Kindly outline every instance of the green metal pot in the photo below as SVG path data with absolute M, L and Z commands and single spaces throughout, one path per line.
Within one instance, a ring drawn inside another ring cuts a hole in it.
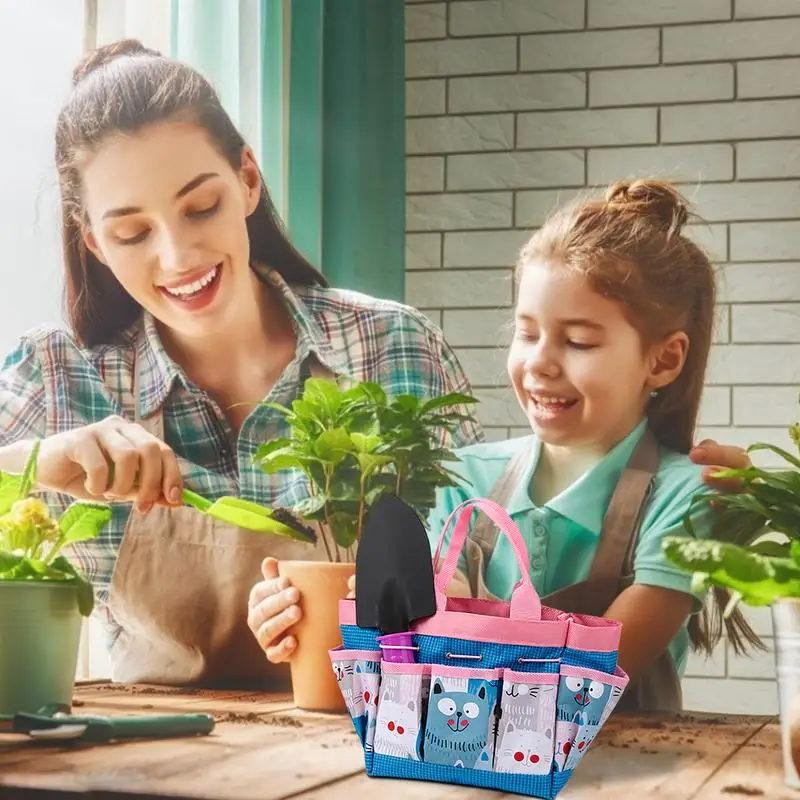
M 43 706 L 56 703 L 71 706 L 74 687 L 82 620 L 79 610 L 75 585 L 52 582 L 18 581 L 0 581 L 0 715 L 8 715 L 20 712 L 35 712 Z

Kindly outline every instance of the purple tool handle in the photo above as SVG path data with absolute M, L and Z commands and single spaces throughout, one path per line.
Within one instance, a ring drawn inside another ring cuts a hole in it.
M 415 650 L 412 639 L 412 634 L 407 632 L 401 632 L 399 633 L 389 634 L 377 637 L 382 649 L 383 659 L 388 662 L 401 663 L 416 663 Z

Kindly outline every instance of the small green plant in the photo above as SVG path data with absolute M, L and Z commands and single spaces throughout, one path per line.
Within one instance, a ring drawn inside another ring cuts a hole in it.
M 0 581 L 37 581 L 67 583 L 76 585 L 80 614 L 88 617 L 94 606 L 93 588 L 83 575 L 60 552 L 64 546 L 95 538 L 111 518 L 112 512 L 108 505 L 81 501 L 73 502 L 56 521 L 51 517 L 47 505 L 40 499 L 30 495 L 35 482 L 37 460 L 40 444 L 36 441 L 22 474 L 11 474 L 0 471 Z
M 670 537 L 664 540 L 663 547 L 668 558 L 682 569 L 694 573 L 694 586 L 699 590 L 716 587 L 733 592 L 724 615 L 729 616 L 740 601 L 750 605 L 769 605 L 779 598 L 800 596 L 800 458 L 780 447 L 760 442 L 748 447 L 748 452 L 768 450 L 779 456 L 788 466 L 782 469 L 762 469 L 754 466 L 721 472 L 719 476 L 734 481 L 730 489 L 702 492 L 694 503 L 712 503 L 718 510 L 710 539 Z M 800 454 L 800 421 L 789 426 L 789 437 Z M 688 531 L 694 534 L 688 515 L 685 524 Z
M 461 479 L 445 465 L 458 459 L 450 450 L 436 445 L 437 433 L 451 431 L 470 417 L 456 408 L 478 402 L 468 394 L 452 393 L 425 401 L 407 394 L 390 399 L 379 385 L 363 382 L 350 388 L 341 388 L 333 381 L 311 378 L 305 384 L 303 396 L 293 402 L 291 408 L 276 404 L 266 404 L 285 415 L 291 435 L 260 445 L 254 459 L 266 473 L 273 473 L 289 468 L 302 470 L 312 487 L 310 496 L 288 511 L 317 525 L 331 561 L 341 561 L 343 550 L 348 561 L 353 559 L 352 547 L 359 539 L 367 512 L 382 494 L 391 491 L 423 514 L 433 507 L 437 487 L 453 486 Z

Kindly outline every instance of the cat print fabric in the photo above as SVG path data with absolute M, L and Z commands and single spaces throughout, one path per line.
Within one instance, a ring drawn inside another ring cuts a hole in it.
M 374 734 L 380 678 L 380 653 L 363 652 L 357 655 L 349 653 L 332 659 L 333 670 L 349 714 L 363 746 L 370 750 L 372 746 L 372 738 Z
M 431 679 L 422 673 L 412 674 L 397 674 L 384 672 L 381 683 L 373 744 L 374 753 L 406 759 L 421 760 L 420 742 L 421 738 L 421 721 L 423 717 L 423 685 Z
M 594 740 L 601 727 L 601 720 L 611 693 L 611 685 L 600 680 L 601 675 L 590 670 L 581 675 L 577 669 L 572 668 L 569 674 L 561 674 L 556 704 L 556 764 L 560 770 L 572 770 Z
M 491 769 L 493 756 L 499 681 L 468 677 L 454 677 L 450 675 L 438 674 L 434 671 L 431 680 L 423 746 L 424 760 L 429 763 L 472 769 Z
M 535 675 L 506 671 L 502 685 L 501 710 L 494 761 L 494 770 L 501 772 L 546 775 L 551 771 L 554 754 L 555 720 L 557 685 L 551 682 L 556 676 L 542 676 L 537 680 Z

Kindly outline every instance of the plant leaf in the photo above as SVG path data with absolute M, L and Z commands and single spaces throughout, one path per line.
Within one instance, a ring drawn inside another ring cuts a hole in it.
M 62 534 L 61 539 L 64 544 L 69 544 L 94 539 L 112 518 L 112 510 L 109 505 L 82 501 L 76 501 L 65 510 L 59 522 L 59 528 Z
M 350 548 L 356 540 L 357 536 L 357 529 L 356 520 L 351 514 L 342 512 L 336 512 L 328 516 L 328 520 L 334 539 L 339 546 L 346 549 Z
M 18 499 L 23 499 L 28 495 L 35 484 L 38 456 L 41 445 L 41 440 L 37 439 L 34 443 L 26 463 L 22 476 Z
M 325 495 L 310 495 L 291 508 L 292 512 L 303 518 L 315 518 L 314 516 L 325 507 L 326 499 Z
M 425 414 L 431 411 L 450 406 L 474 404 L 478 402 L 478 399 L 466 394 L 454 392 L 432 399 L 424 403 L 420 409 L 421 413 Z
M 752 445 L 746 449 L 748 453 L 766 450 L 770 451 L 779 456 L 800 470 L 800 459 L 794 456 L 784 449 L 775 445 L 761 442 Z
M 80 614 L 85 617 L 89 617 L 94 607 L 94 591 L 92 586 L 84 576 L 76 569 L 72 563 L 62 556 L 59 556 L 49 565 L 51 573 L 60 573 L 68 580 L 76 585 L 78 606 Z
M 8 473 L 0 471 L 0 516 L 9 512 L 13 504 L 19 499 L 22 482 L 22 475 Z

